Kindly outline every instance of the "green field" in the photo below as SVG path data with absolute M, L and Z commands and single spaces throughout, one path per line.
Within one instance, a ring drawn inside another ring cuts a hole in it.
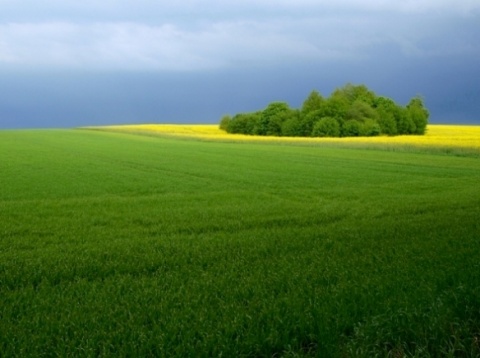
M 480 357 L 480 158 L 419 153 L 309 146 L 275 143 L 240 143 L 214 142 L 81 130 L 26 130 L 22 131 L 0 131 L 0 357 L 28 357 L 136 357 L 279 357 L 284 356 L 353 357 L 457 357 Z

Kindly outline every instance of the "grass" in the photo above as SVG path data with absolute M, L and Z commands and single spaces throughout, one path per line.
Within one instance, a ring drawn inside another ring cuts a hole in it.
M 204 141 L 89 130 L 0 131 L 0 351 L 2 356 L 165 356 L 223 356 L 256 357 L 301 356 L 342 357 L 403 356 L 432 357 L 445 356 L 480 357 L 480 162 L 477 158 L 417 152 L 301 145 L 297 143 Z

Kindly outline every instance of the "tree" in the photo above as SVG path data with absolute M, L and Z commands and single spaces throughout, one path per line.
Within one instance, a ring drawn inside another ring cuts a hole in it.
M 256 127 L 260 117 L 258 112 L 253 113 L 241 113 L 236 115 L 229 121 L 227 129 L 227 133 L 238 134 L 250 134 L 250 135 L 254 134 Z
M 321 94 L 317 91 L 313 90 L 309 95 L 305 101 L 303 103 L 301 110 L 302 114 L 305 115 L 313 111 L 318 110 L 321 108 L 324 101 L 324 99 Z
M 426 128 L 428 121 L 429 114 L 428 110 L 424 107 L 423 101 L 421 97 L 417 96 L 417 97 L 412 98 L 407 106 L 407 110 L 411 118 L 415 125 L 415 134 L 425 134 Z
M 270 121 L 268 125 L 267 135 L 272 135 L 279 136 L 283 135 L 283 130 L 282 132 L 283 124 L 283 123 L 292 117 L 296 117 L 297 113 L 298 112 L 289 108 L 288 110 L 283 111 L 279 112 L 274 116 L 270 119 Z
M 325 98 L 316 90 L 312 91 L 305 100 L 300 109 L 291 109 L 286 102 L 272 102 L 263 110 L 251 113 L 242 113 L 232 116 L 223 116 L 220 122 L 220 127 L 230 133 L 240 133 L 258 135 L 289 136 L 372 136 L 382 134 L 388 135 L 425 134 L 429 113 L 424 104 L 422 98 L 418 96 L 411 99 L 407 106 L 400 106 L 391 99 L 383 96 L 378 96 L 364 85 L 354 85 L 349 83 L 342 87 L 335 89 L 329 97 Z
M 288 104 L 284 102 L 273 102 L 268 105 L 261 113 L 261 114 L 255 134 L 260 135 L 281 135 L 281 125 L 282 119 L 286 118 L 285 114 L 290 111 Z
M 340 137 L 340 125 L 338 121 L 334 118 L 330 117 L 323 117 L 315 124 L 312 132 L 312 136 L 317 137 Z
M 348 137 L 353 136 L 359 136 L 361 132 L 361 124 L 359 121 L 353 120 L 347 120 L 343 125 L 342 130 L 341 132 L 342 136 Z
M 287 118 L 283 121 L 281 129 L 282 129 L 282 136 L 292 136 L 290 137 L 299 136 L 303 136 L 302 128 L 301 123 L 301 118 L 300 111 L 298 110 L 292 110 Z
M 380 126 L 376 120 L 371 119 L 367 119 L 362 123 L 360 133 L 361 136 L 376 136 L 380 134 L 381 130 Z
M 366 103 L 361 100 L 357 99 L 351 105 L 346 114 L 346 120 L 356 120 L 362 122 L 368 119 L 377 120 L 377 114 L 374 108 L 370 105 Z
M 317 122 L 323 117 L 324 117 L 324 113 L 322 109 L 318 109 L 307 114 L 302 118 L 300 126 L 300 130 L 302 134 L 302 136 L 311 136 L 314 127 Z
M 397 124 L 398 134 L 405 135 L 410 134 L 414 134 L 416 131 L 416 127 L 414 122 L 409 111 L 405 108 L 401 107 L 399 107 L 397 119 Z
M 395 120 L 395 118 L 393 114 L 382 109 L 378 109 L 377 111 L 378 117 L 377 122 L 380 128 L 380 132 L 383 134 L 389 135 L 393 135 L 397 134 L 397 124 Z
M 320 109 L 321 113 L 321 117 L 332 117 L 336 119 L 341 123 L 346 120 L 345 119 L 349 108 L 349 104 L 345 97 L 339 96 L 332 96 L 326 100 Z
M 394 101 L 389 98 L 383 97 L 377 97 L 374 104 L 374 107 L 377 113 L 377 121 L 380 126 L 381 133 L 389 135 L 396 135 L 398 131 L 397 128 L 397 122 L 396 117 L 399 117 L 398 111 L 398 107 Z
M 224 115 L 221 120 L 219 126 L 220 129 L 227 131 L 229 124 L 232 119 L 230 115 Z
M 344 87 L 338 88 L 333 92 L 331 97 L 337 97 L 344 98 L 347 102 L 351 104 L 357 100 L 359 100 L 369 105 L 373 105 L 375 101 L 376 96 L 374 92 L 370 91 L 365 85 L 354 85 L 348 82 Z

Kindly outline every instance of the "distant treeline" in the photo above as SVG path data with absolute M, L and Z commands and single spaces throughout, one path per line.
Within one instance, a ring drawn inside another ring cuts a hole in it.
M 401 106 L 389 98 L 377 95 L 364 85 L 356 85 L 348 84 L 343 87 L 334 90 L 330 97 L 325 98 L 317 91 L 312 91 L 305 101 L 300 109 L 294 109 L 284 102 L 272 102 L 264 110 L 248 113 L 239 113 L 233 116 L 227 115 L 221 119 L 220 128 L 230 133 L 270 136 L 333 137 L 367 136 L 388 135 L 424 134 L 428 123 L 429 111 L 425 108 L 422 98 L 417 96 L 411 99 L 407 106 Z

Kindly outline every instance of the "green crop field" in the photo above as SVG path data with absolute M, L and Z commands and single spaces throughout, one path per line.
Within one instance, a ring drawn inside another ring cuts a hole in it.
M 330 357 L 480 357 L 480 159 L 476 156 L 462 157 L 424 152 L 392 151 L 275 143 L 219 142 L 83 130 L 27 130 L 19 131 L 0 131 L 0 357 L 300 357 L 307 356 Z

